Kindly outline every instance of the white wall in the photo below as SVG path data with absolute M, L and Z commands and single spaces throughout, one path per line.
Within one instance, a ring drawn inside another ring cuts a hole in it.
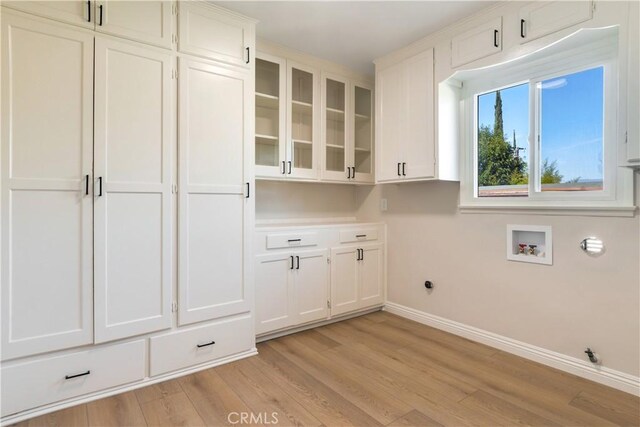
M 273 181 L 258 181 L 256 183 L 256 222 L 262 222 L 276 220 L 289 220 L 293 222 L 300 220 L 338 221 L 355 220 L 356 210 L 355 186 L 351 185 L 318 183 Z
M 461 214 L 458 210 L 459 183 L 451 182 L 426 182 L 395 185 L 391 184 L 357 189 L 358 221 L 386 221 L 388 228 L 388 300 L 406 306 L 584 360 L 584 350 L 588 345 L 602 356 L 604 366 L 636 376 L 640 375 L 640 218 L 593 217 L 537 215 Z M 553 227 L 554 260 L 551 266 L 506 261 L 506 224 L 549 225 Z M 605 254 L 597 258 L 588 257 L 577 245 L 583 238 L 593 235 L 601 238 L 606 246 Z M 379 209 L 380 197 L 388 200 L 388 211 L 383 213 Z M 424 280 L 432 280 L 436 287 L 430 294 L 424 287 Z M 636 173 L 636 200 L 640 200 L 640 174 Z

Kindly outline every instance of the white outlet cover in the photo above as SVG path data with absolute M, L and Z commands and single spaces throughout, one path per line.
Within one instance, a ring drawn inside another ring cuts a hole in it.
M 388 207 L 388 204 L 387 199 L 381 199 L 380 202 L 380 207 L 381 211 L 387 211 Z

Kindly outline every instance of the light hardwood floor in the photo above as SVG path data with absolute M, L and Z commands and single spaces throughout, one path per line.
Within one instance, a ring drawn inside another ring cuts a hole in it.
M 258 344 L 259 356 L 250 358 L 123 394 L 74 407 L 24 422 L 20 426 L 216 426 L 229 424 L 228 415 L 234 413 L 230 421 L 238 421 L 241 413 L 252 413 L 265 424 L 275 425 L 274 412 L 279 425 L 339 426 L 510 426 L 515 425 L 640 426 L 640 400 L 633 396 L 384 312 L 372 314 Z

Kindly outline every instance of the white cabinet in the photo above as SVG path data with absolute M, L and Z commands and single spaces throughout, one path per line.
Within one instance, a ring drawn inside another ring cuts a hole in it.
M 69 1 L 17 1 L 3 2 L 3 5 L 36 15 L 66 23 L 80 26 L 100 32 L 162 47 L 172 48 L 173 16 L 172 1 L 121 1 L 117 0 L 87 1 L 67 0 Z
M 36 15 L 52 19 L 58 21 L 83 27 L 93 29 L 95 28 L 95 1 L 74 0 L 58 1 L 27 1 L 15 0 L 13 1 L 4 1 L 1 5 Z
M 167 48 L 172 48 L 173 13 L 172 13 L 172 1 L 128 1 L 108 0 L 95 2 L 96 8 L 95 27 L 96 31 Z
M 180 1 L 179 5 L 178 24 L 178 45 L 179 51 L 217 61 L 247 68 L 251 68 L 255 51 L 254 23 L 248 19 L 235 14 L 229 11 L 205 2 L 189 1 Z
M 340 247 L 331 249 L 331 315 L 338 315 L 368 307 L 382 304 L 384 300 L 384 247 L 382 243 L 358 246 Z
M 318 128 L 319 118 L 318 74 L 316 70 L 303 64 L 298 64 L 267 54 L 258 54 L 255 77 L 256 93 L 255 161 L 256 176 L 264 178 L 314 180 L 319 177 L 319 137 L 320 133 Z
M 321 87 L 322 99 L 321 121 L 322 125 L 323 156 L 322 175 L 323 179 L 335 181 L 348 181 L 352 172 L 352 165 L 350 157 L 350 123 L 348 119 L 350 106 L 350 85 L 348 80 L 339 76 L 323 74 Z
M 640 112 L 640 56 L 638 53 L 638 41 L 640 38 L 640 2 L 630 2 L 629 5 L 628 64 L 627 85 L 627 109 L 626 158 L 628 164 L 636 167 L 640 167 L 640 120 L 638 120 Z
M 2 416 L 43 405 L 142 380 L 146 375 L 146 344 L 144 339 L 60 355 L 42 359 L 3 366 L 1 371 L 2 377 Z
M 521 43 L 525 43 L 530 41 L 574 25 L 591 19 L 593 15 L 593 5 L 592 1 L 556 1 L 534 2 L 529 3 L 521 8 L 519 12 L 519 32 Z
M 255 287 L 256 297 L 255 309 L 256 335 L 263 336 L 334 317 L 382 306 L 384 302 L 385 292 L 385 224 L 368 224 L 353 224 L 300 227 L 276 227 L 256 230 L 255 239 L 257 251 L 255 262 Z
M 352 168 L 352 172 L 348 177 L 353 181 L 359 183 L 374 183 L 374 152 L 373 139 L 374 135 L 373 120 L 374 101 L 373 92 L 373 87 L 365 83 L 356 82 L 351 84 L 351 119 L 349 147 L 348 151 L 350 161 L 348 161 Z
M 461 34 L 453 38 L 451 42 L 451 64 L 454 68 L 496 53 L 502 51 L 502 17 L 498 17 L 476 26 L 472 29 Z
M 322 163 L 322 179 L 328 181 L 366 183 L 373 183 L 373 92 L 370 85 L 363 83 L 355 83 L 344 77 L 324 73 L 322 80 L 322 113 L 321 117 L 323 150 L 324 157 Z
M 95 45 L 95 116 L 94 166 L 96 185 L 94 212 L 95 230 L 95 341 L 102 342 L 171 327 L 171 250 L 172 246 L 171 171 L 172 160 L 174 99 L 171 80 L 172 56 L 167 53 L 109 39 L 96 38 Z
M 377 91 L 376 104 L 376 146 L 377 182 L 430 179 L 435 177 L 434 97 L 433 49 L 428 49 L 397 64 L 377 71 L 376 76 Z
M 292 326 L 326 318 L 328 314 L 329 267 L 327 261 L 327 249 L 257 255 L 256 260 L 256 334 L 262 334 Z
M 251 237 L 253 205 L 246 191 L 246 185 L 252 185 L 248 160 L 253 158 L 251 139 L 252 133 L 253 78 L 247 71 L 237 71 L 180 57 L 179 84 L 179 264 L 179 321 L 181 325 L 249 311 L 252 305 L 248 291 L 250 282 L 248 257 L 250 253 L 249 241 Z
M 1 253 L 2 289 L 2 360 L 91 343 L 93 339 L 93 218 L 92 170 L 93 132 L 93 36 L 83 31 L 18 16 L 5 9 L 2 13 L 2 163 L 1 167 L 2 243 Z

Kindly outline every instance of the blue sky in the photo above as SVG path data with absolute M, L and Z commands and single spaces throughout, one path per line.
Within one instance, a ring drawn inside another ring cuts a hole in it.
M 564 181 L 579 177 L 583 180 L 602 180 L 603 85 L 603 69 L 600 67 L 548 80 L 542 82 L 542 159 L 548 158 L 549 162 L 556 161 Z M 529 107 L 528 102 L 528 85 L 525 84 L 501 90 L 504 130 L 511 144 L 514 130 L 518 147 L 527 147 L 521 154 L 528 162 Z M 493 128 L 494 118 L 495 92 L 479 96 L 479 123 Z

